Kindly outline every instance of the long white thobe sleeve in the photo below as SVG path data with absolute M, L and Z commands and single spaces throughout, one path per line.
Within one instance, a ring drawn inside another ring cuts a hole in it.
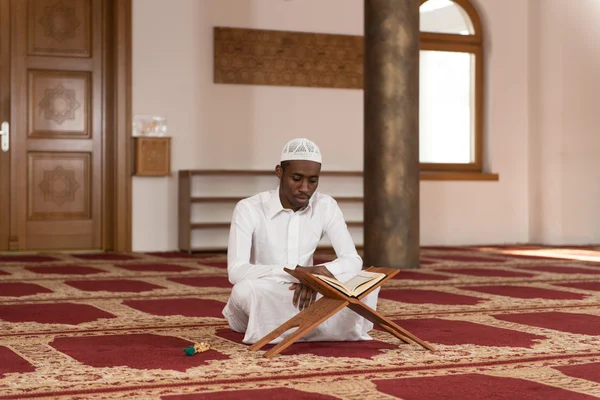
M 236 206 L 233 214 L 229 237 L 228 250 L 228 273 L 230 282 L 234 285 L 244 280 L 250 279 L 273 278 L 280 280 L 288 280 L 292 277 L 284 271 L 284 267 L 291 269 L 295 268 L 297 264 L 254 264 L 250 263 L 253 240 L 253 234 L 257 223 L 255 214 L 244 203 L 240 202 Z
M 329 239 L 336 253 L 337 259 L 323 264 L 332 274 L 343 281 L 347 280 L 345 276 L 352 276 L 358 274 L 362 268 L 363 264 L 361 258 L 358 254 L 345 222 L 342 212 L 335 200 L 330 206 L 330 218 L 325 227 L 325 233 Z

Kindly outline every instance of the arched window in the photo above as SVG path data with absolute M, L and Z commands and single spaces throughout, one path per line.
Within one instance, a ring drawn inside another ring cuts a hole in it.
M 481 23 L 477 12 L 468 0 L 422 0 L 420 10 L 420 153 L 421 169 L 425 171 L 482 171 L 483 128 L 483 43 Z

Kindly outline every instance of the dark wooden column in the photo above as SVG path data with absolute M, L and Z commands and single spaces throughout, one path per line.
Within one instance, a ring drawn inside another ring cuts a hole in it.
M 386 266 L 393 268 L 419 268 L 419 63 L 419 0 L 364 0 L 365 26 L 364 93 L 364 265 Z

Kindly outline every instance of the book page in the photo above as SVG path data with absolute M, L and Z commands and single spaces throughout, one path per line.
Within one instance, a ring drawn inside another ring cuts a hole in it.
M 386 277 L 386 275 L 382 273 L 377 273 L 366 271 L 360 271 L 355 277 L 344 283 L 329 277 L 317 274 L 312 275 L 316 277 L 349 296 L 355 297 L 368 289 Z
M 367 271 L 360 271 L 357 276 L 344 283 L 351 290 L 353 294 L 357 294 L 359 288 L 361 292 L 367 289 L 385 277 L 387 275 L 380 273 L 375 273 Z M 368 283 L 372 283 L 365 287 L 363 286 Z
M 312 275 L 322 280 L 331 286 L 332 286 L 349 296 L 351 295 L 351 291 L 349 287 L 348 287 L 343 283 L 333 278 L 318 274 L 314 274 Z

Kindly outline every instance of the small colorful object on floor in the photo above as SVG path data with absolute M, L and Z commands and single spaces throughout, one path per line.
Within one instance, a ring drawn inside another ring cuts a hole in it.
M 184 352 L 187 356 L 191 356 L 197 353 L 208 351 L 210 349 L 210 345 L 204 342 L 200 342 L 202 343 L 197 343 L 183 350 Z

